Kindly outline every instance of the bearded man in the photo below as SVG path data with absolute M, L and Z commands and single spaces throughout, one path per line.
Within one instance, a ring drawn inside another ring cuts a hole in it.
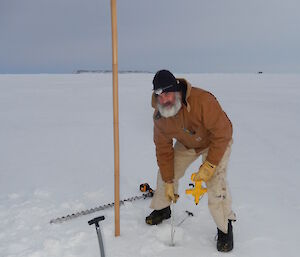
M 157 176 L 157 187 L 151 203 L 150 208 L 154 209 L 149 216 L 146 217 L 146 223 L 150 225 L 156 225 L 171 217 L 170 203 L 176 203 L 178 191 L 178 181 L 184 174 L 189 165 L 202 155 L 202 164 L 195 176 L 194 181 L 204 180 L 206 184 L 208 195 L 208 207 L 217 227 L 218 234 L 217 247 L 218 251 L 227 252 L 233 250 L 233 242 L 232 221 L 236 220 L 235 214 L 230 207 L 232 202 L 226 178 L 227 166 L 230 156 L 232 141 L 232 126 L 231 122 L 215 97 L 209 92 L 199 88 L 193 87 L 187 80 L 180 78 L 175 78 L 173 74 L 167 70 L 160 70 L 155 75 L 153 81 L 152 105 L 155 109 L 153 117 L 154 123 L 154 141 L 156 148 L 156 152 L 157 162 L 159 169 Z M 177 140 L 173 147 L 173 139 Z

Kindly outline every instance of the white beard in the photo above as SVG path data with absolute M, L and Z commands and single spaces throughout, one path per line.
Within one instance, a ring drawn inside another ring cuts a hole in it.
M 182 105 L 181 100 L 181 96 L 179 92 L 176 92 L 175 97 L 175 102 L 173 106 L 172 107 L 168 106 L 166 107 L 158 103 L 157 102 L 158 109 L 161 115 L 165 118 L 171 117 L 176 115 L 181 108 Z

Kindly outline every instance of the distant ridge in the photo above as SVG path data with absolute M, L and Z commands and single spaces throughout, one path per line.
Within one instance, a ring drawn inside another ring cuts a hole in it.
M 87 70 L 79 69 L 81 70 L 77 70 L 73 72 L 74 74 L 91 73 L 112 73 L 112 70 Z M 120 70 L 122 71 L 118 71 L 118 73 L 152 73 L 154 72 L 148 71 L 132 70 Z

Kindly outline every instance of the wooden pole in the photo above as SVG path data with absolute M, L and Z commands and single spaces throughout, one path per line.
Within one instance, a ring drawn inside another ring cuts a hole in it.
M 119 175 L 119 124 L 118 101 L 118 60 L 117 29 L 117 17 L 116 4 L 116 0 L 111 0 L 111 13 L 112 35 L 112 57 L 113 79 L 113 114 L 114 136 L 114 170 L 115 168 L 114 175 L 114 200 L 115 206 L 114 204 L 115 214 L 115 235 L 116 237 L 120 235 L 120 210 L 119 191 L 120 193 L 119 186 L 119 180 L 120 182 Z

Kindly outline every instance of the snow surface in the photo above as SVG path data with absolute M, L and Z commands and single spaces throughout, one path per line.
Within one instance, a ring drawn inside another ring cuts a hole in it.
M 200 160 L 191 165 L 181 182 L 179 202 L 175 206 L 174 218 L 177 225 L 184 217 L 187 209 L 195 214 L 175 230 L 175 247 L 170 247 L 170 219 L 159 226 L 147 226 L 143 220 L 150 211 L 149 206 L 150 200 L 141 200 L 121 206 L 121 237 L 114 238 L 114 209 L 109 209 L 60 224 L 48 224 L 51 219 L 114 201 L 113 190 L 114 170 L 113 166 L 112 101 L 111 74 L 74 74 L 70 75 L 0 75 L 0 257 L 93 257 L 100 256 L 95 226 L 88 226 L 87 221 L 97 216 L 105 215 L 106 219 L 100 224 L 107 256 L 133 257 L 162 256 L 166 257 L 197 256 L 223 256 L 215 247 L 216 227 L 208 211 L 206 195 L 196 207 L 191 197 L 184 194 L 189 182 L 189 177 L 199 166 Z M 233 198 L 233 207 L 237 214 L 238 220 L 234 225 L 235 248 L 228 256 L 256 257 L 261 256 L 299 256 L 300 206 L 299 194 L 300 172 L 299 144 L 300 118 L 300 75 L 284 74 L 176 74 L 181 77 L 185 77 L 195 85 L 211 91 L 217 97 L 234 124 L 234 144 L 229 169 L 229 181 Z M 146 182 L 155 187 L 157 168 L 152 137 L 152 110 L 150 103 L 152 74 L 120 74 L 119 78 L 120 144 L 121 199 L 140 194 L 138 184 Z

